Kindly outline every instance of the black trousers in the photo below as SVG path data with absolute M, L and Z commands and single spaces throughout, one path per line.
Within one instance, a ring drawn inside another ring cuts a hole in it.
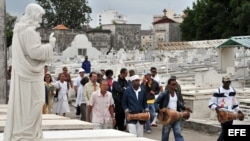
M 224 140 L 225 126 L 228 125 L 232 125 L 233 123 L 233 119 L 232 121 L 228 121 L 224 123 L 221 123 L 221 132 L 219 138 L 218 137 L 217 141 L 224 141 Z
M 124 125 L 125 119 L 125 113 L 116 113 L 115 116 L 116 124 L 114 128 L 120 130 L 120 131 L 124 131 L 125 129 L 125 123 Z
M 87 113 L 87 107 L 86 103 L 82 103 L 81 106 L 81 116 L 80 120 L 85 121 L 86 121 Z

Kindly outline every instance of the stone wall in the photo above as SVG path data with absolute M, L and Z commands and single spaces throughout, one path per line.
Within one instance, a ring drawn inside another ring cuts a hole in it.
M 169 39 L 169 42 L 172 42 L 181 41 L 181 36 L 180 23 L 170 23 L 169 26 L 169 37 L 168 35 Z
M 109 30 L 89 30 L 91 31 L 87 31 L 86 35 L 88 38 L 88 39 L 92 44 L 92 46 L 99 50 L 110 50 L 111 48 L 111 31 Z
M 154 39 L 153 35 L 154 37 L 153 32 L 152 30 L 141 30 L 141 48 L 144 50 L 148 49 L 152 49 L 153 47 L 153 37 Z
M 57 30 L 40 28 L 38 31 L 40 34 L 44 43 L 48 42 L 50 33 L 54 32 L 57 40 L 56 42 L 56 46 L 54 50 L 56 52 L 60 53 L 66 49 L 66 48 L 72 46 L 70 45 L 74 38 L 77 34 L 86 34 L 89 40 L 92 44 L 92 46 L 99 50 L 103 50 L 105 47 L 107 50 L 111 48 L 118 50 L 121 48 L 132 50 L 133 49 L 139 49 L 141 46 L 141 25 L 139 24 L 112 24 L 108 25 L 103 25 L 102 28 L 104 30 L 96 30 L 94 29 L 86 31 L 87 30 L 74 30 L 70 29 L 66 30 Z
M 112 42 L 111 47 L 115 50 L 119 50 L 120 48 L 132 50 L 133 49 L 139 49 L 141 45 L 141 33 L 140 35 L 141 29 L 141 25 L 139 24 L 112 24 L 108 25 L 104 25 L 103 24 L 102 29 L 109 30 L 111 30 L 112 38 L 111 36 Z
M 180 27 L 180 23 L 162 23 L 158 24 L 155 24 L 154 27 L 154 36 L 155 34 L 154 40 L 155 48 L 158 48 L 159 46 L 159 44 L 171 42 L 174 42 L 181 41 L 181 34 Z
M 6 54 L 7 54 L 6 50 L 6 46 L 5 29 L 5 0 L 0 0 L 0 69 L 1 67 L 0 76 L 0 103 L 5 103 L 6 95 L 6 71 L 7 67 Z
M 38 33 L 39 31 L 42 38 L 42 42 L 46 43 L 47 42 L 48 42 L 51 31 L 52 32 L 56 33 L 54 35 L 56 38 L 56 45 L 54 49 L 54 51 L 60 53 L 68 47 L 69 47 L 74 38 L 77 34 L 81 34 L 85 33 L 84 31 L 80 30 L 74 30 L 70 29 L 66 30 L 57 30 L 41 28 L 39 30 L 38 28 Z
M 40 34 L 42 38 L 42 42 L 47 43 L 49 39 L 51 32 L 53 32 L 56 34 L 54 35 L 56 38 L 56 46 L 54 50 L 55 52 L 60 53 L 66 49 L 66 48 L 71 46 L 71 43 L 76 35 L 81 34 L 87 34 L 85 35 L 89 38 L 88 39 L 92 44 L 92 46 L 99 50 L 104 49 L 102 48 L 110 49 L 111 45 L 111 31 L 103 30 L 90 30 L 86 32 L 84 31 L 86 30 L 75 30 L 71 29 L 65 30 L 57 30 L 42 28 L 41 28 L 37 30 Z

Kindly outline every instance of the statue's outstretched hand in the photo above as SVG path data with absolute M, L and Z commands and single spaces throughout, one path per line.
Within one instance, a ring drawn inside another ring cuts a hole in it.
M 49 39 L 49 43 L 53 46 L 51 47 L 55 47 L 56 38 L 54 37 L 54 33 L 53 31 L 50 35 Z

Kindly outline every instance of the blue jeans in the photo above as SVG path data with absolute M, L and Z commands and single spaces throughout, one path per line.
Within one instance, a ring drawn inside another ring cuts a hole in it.
M 168 125 L 164 125 L 162 131 L 162 140 L 160 141 L 169 141 L 169 134 L 171 130 L 172 127 L 173 129 L 175 141 L 184 141 L 184 139 L 182 135 L 181 134 L 181 123 L 179 119 L 178 121 L 177 121 L 173 123 Z
M 153 104 L 148 104 L 150 115 L 150 119 L 146 121 L 146 131 L 149 130 L 151 130 L 151 122 L 154 120 L 155 116 L 155 105 Z

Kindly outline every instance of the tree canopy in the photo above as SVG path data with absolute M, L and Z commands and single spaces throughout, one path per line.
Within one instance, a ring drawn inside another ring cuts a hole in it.
M 68 27 L 72 29 L 80 29 L 85 25 L 86 25 L 90 22 L 91 18 L 89 14 L 93 11 L 92 10 L 87 4 L 88 4 L 87 0 L 36 0 L 38 4 L 42 6 L 45 10 L 46 12 L 44 16 L 43 15 L 43 20 L 41 24 L 42 27 L 52 28 L 56 26 L 56 25 L 63 24 Z
M 185 16 L 183 21 L 180 26 L 182 33 L 182 39 L 187 41 L 192 40 L 198 40 L 217 39 L 228 38 L 232 36 L 249 35 L 250 33 L 250 1 L 248 0 L 198 0 L 193 3 L 193 7 L 191 10 L 189 7 L 186 9 L 184 11 Z

